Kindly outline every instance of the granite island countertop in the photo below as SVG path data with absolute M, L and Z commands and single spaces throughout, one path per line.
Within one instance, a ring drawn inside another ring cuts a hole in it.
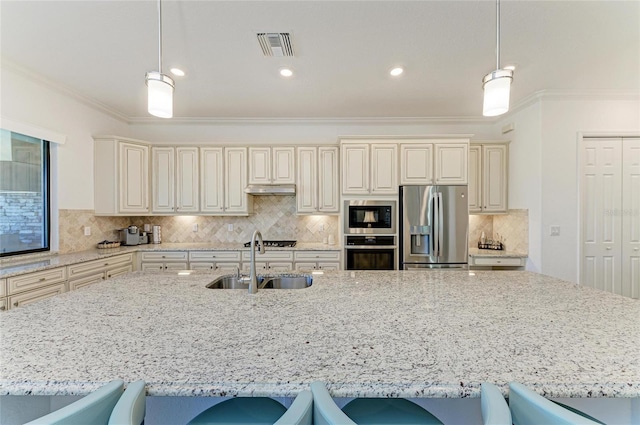
M 368 272 L 331 272 L 315 276 L 312 287 L 296 290 L 263 290 L 253 296 L 242 290 L 213 290 L 204 288 L 218 274 L 195 272 L 187 276 L 170 273 L 135 272 L 1 314 L 0 395 L 54 395 L 85 394 L 113 379 L 146 380 L 148 396 L 294 396 L 316 379 L 327 383 L 334 397 L 478 397 L 481 381 L 495 382 L 506 392 L 508 381 L 519 381 L 550 397 L 640 397 L 640 301 L 568 283 L 557 279 L 525 271 L 477 272 L 437 271 Z
M 65 254 L 58 254 L 54 253 L 48 254 L 37 254 L 21 256 L 17 258 L 6 258 L 0 260 L 0 278 L 4 278 L 44 270 L 76 264 L 97 259 L 103 259 L 130 252 L 179 251 L 247 251 L 251 250 L 242 243 L 164 243 L 160 244 L 149 244 L 103 249 L 95 249 Z M 320 243 L 306 243 L 300 242 L 294 247 L 268 247 L 267 250 L 289 250 L 298 251 L 303 250 L 326 251 L 340 251 L 341 247 L 337 245 L 331 245 Z

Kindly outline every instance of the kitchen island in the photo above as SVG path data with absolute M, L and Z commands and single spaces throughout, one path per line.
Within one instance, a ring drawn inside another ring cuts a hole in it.
M 197 272 L 189 274 L 136 272 L 7 312 L 0 317 L 1 340 L 0 363 L 0 395 L 50 395 L 85 394 L 116 377 L 128 381 L 145 379 L 149 396 L 261 396 L 292 397 L 316 380 L 325 381 L 334 397 L 365 397 L 452 398 L 479 397 L 480 382 L 494 382 L 506 393 L 509 381 L 518 381 L 549 397 L 640 397 L 640 301 L 592 289 L 530 272 L 474 272 L 452 271 L 344 272 L 314 275 L 311 288 L 293 290 L 262 290 L 254 296 L 243 290 L 213 290 L 204 286 L 220 274 Z

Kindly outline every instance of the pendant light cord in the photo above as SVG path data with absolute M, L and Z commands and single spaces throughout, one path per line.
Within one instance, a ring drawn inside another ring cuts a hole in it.
M 161 75 L 162 73 L 162 13 L 161 0 L 158 0 L 158 8 L 159 24 L 158 29 L 159 27 L 159 71 Z
M 496 70 L 500 70 L 500 0 L 496 0 L 496 20 L 497 24 L 496 39 Z

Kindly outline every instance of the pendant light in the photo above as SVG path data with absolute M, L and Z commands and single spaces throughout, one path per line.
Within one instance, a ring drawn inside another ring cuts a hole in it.
M 172 118 L 173 114 L 173 95 L 175 84 L 172 78 L 162 73 L 162 13 L 161 0 L 158 0 L 159 32 L 159 71 L 146 72 L 146 84 L 148 88 L 148 112 L 152 115 L 163 118 Z
M 483 78 L 484 99 L 483 106 L 483 116 L 497 116 L 506 113 L 509 109 L 510 88 L 513 77 L 513 70 L 509 69 L 500 69 L 500 0 L 496 0 L 496 20 L 497 24 L 496 37 L 496 69 Z

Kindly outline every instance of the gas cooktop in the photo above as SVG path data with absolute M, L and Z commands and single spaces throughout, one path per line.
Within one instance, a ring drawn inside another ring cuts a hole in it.
M 264 246 L 267 247 L 295 247 L 297 241 L 293 240 L 264 240 Z M 250 247 L 251 243 L 252 242 L 246 242 L 245 244 L 244 242 L 244 247 Z M 257 247 L 259 242 L 256 240 L 255 242 Z

